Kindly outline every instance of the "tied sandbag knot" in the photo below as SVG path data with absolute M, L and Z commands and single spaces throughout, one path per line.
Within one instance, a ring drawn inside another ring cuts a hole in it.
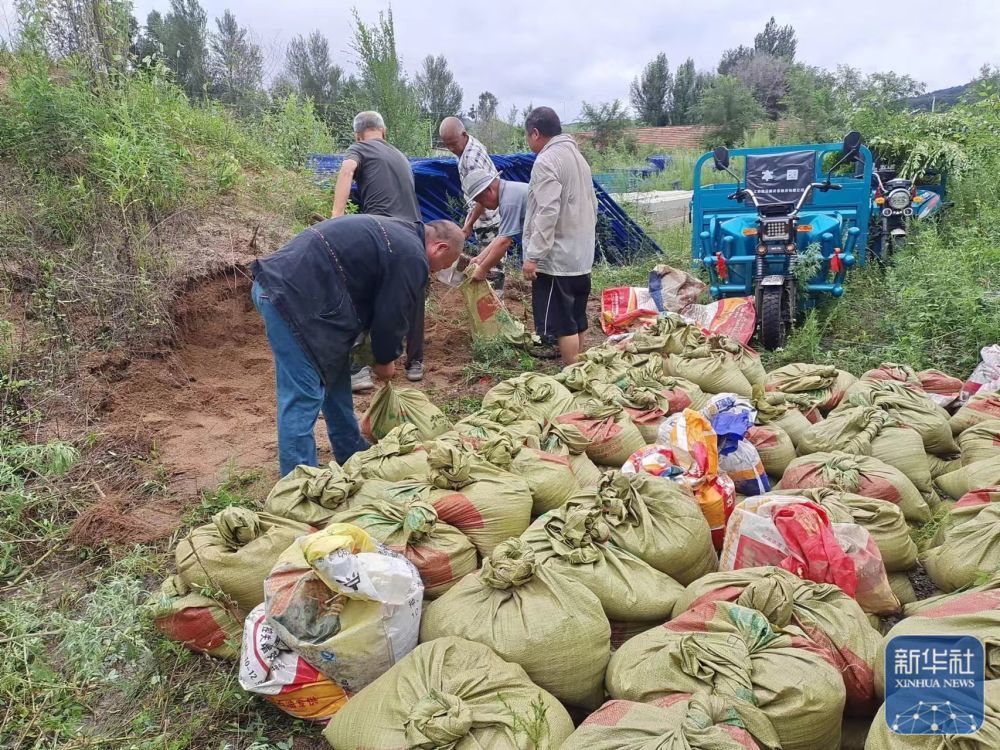
M 633 408 L 649 411 L 659 408 L 659 395 L 653 388 L 630 385 L 623 391 L 619 400 L 623 405 Z
M 458 448 L 438 441 L 432 444 L 428 449 L 431 483 L 436 487 L 442 489 L 459 489 L 474 482 L 471 476 L 472 464 L 471 457 Z
M 248 509 L 235 506 L 230 506 L 214 515 L 212 520 L 220 536 L 227 547 L 234 550 L 242 547 L 260 536 L 262 532 L 260 519 L 256 513 Z
M 757 384 L 752 385 L 751 402 L 757 413 L 757 424 L 767 424 L 782 417 L 791 407 L 790 402 L 784 398 L 782 394 L 774 392 L 765 392 L 764 386 Z
M 541 446 L 547 451 L 552 451 L 564 446 L 572 455 L 581 455 L 592 442 L 576 425 L 548 422 L 541 435 Z
M 468 706 L 459 698 L 453 695 L 432 690 L 429 694 L 418 701 L 413 707 L 409 716 L 405 722 L 405 736 L 408 750 L 452 750 L 469 732 L 473 724 L 472 713 Z
M 823 478 L 833 486 L 842 491 L 854 493 L 858 491 L 861 481 L 861 468 L 853 457 L 846 455 L 834 457 L 826 461 L 820 468 Z
M 554 397 L 555 393 L 551 383 L 536 377 L 530 375 L 525 378 L 523 385 L 523 389 L 525 397 L 529 402 L 542 403 L 548 402 Z
M 622 406 L 617 404 L 611 404 L 595 399 L 590 399 L 584 405 L 582 411 L 586 418 L 596 420 L 604 420 L 615 417 L 623 412 Z
M 504 426 L 512 424 L 522 418 L 518 412 L 512 409 L 498 405 L 481 410 L 482 418 L 488 422 Z M 474 424 L 482 425 L 481 421 Z M 469 419 L 465 420 L 472 423 Z
M 613 526 L 629 525 L 634 526 L 639 525 L 639 519 L 634 507 L 639 501 L 639 494 L 629 477 L 618 471 L 608 471 L 602 477 L 596 491 L 597 503 L 607 523 Z
M 357 491 L 360 486 L 358 480 L 347 474 L 335 463 L 331 462 L 327 467 L 318 468 L 302 466 L 297 467 L 309 474 L 302 487 L 302 493 L 305 497 L 330 510 L 337 509 L 352 495 Z
M 778 628 L 783 628 L 790 624 L 793 615 L 794 593 L 793 584 L 785 577 L 766 573 L 764 576 L 751 582 L 741 593 L 736 601 L 737 605 L 760 612 L 771 624 Z
M 555 378 L 571 390 L 580 392 L 588 390 L 590 384 L 596 376 L 595 369 L 592 363 L 588 362 L 578 362 L 568 367 Z
M 500 468 L 506 469 L 510 467 L 515 457 L 519 452 L 521 447 L 509 434 L 501 434 L 488 439 L 480 446 L 479 451 L 482 457 L 488 462 Z
M 556 515 L 546 522 L 545 529 L 550 538 L 553 549 L 558 555 L 573 564 L 592 564 L 601 557 L 601 552 L 596 545 L 607 541 L 610 537 L 610 529 L 598 507 L 566 507 L 564 512 Z
M 738 637 L 724 640 L 700 638 L 697 634 L 689 634 L 682 637 L 678 650 L 679 666 L 681 671 L 699 681 L 712 686 L 711 695 L 735 697 L 756 706 L 757 702 L 751 677 L 751 652 L 747 644 Z
M 414 452 L 422 443 L 418 428 L 411 423 L 404 423 L 391 431 L 388 435 L 376 444 L 377 455 L 382 456 L 408 455 Z
M 438 519 L 438 513 L 431 504 L 423 501 L 413 501 L 408 504 L 403 520 L 403 527 L 408 539 L 421 540 L 425 538 L 435 530 Z
M 526 542 L 518 538 L 513 538 L 499 544 L 488 557 L 484 559 L 479 579 L 491 588 L 505 590 L 525 584 L 533 578 L 537 565 L 534 552 Z

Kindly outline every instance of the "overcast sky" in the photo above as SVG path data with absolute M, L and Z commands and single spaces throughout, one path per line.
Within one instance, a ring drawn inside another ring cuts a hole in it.
M 681 3 L 674 0 L 617 0 L 597 4 L 568 0 L 497 0 L 490 2 L 443 0 L 394 0 L 393 7 L 399 51 L 411 75 L 426 54 L 444 54 L 464 91 L 466 108 L 486 89 L 499 96 L 502 114 L 512 105 L 549 104 L 567 119 L 576 118 L 581 100 L 595 102 L 628 97 L 628 85 L 649 59 L 664 50 L 673 68 L 690 55 L 700 69 L 714 69 L 722 49 L 751 43 L 770 15 L 796 28 L 799 60 L 830 69 L 843 62 L 869 72 L 889 69 L 912 75 L 932 89 L 968 82 L 985 62 L 1000 64 L 1000 2 L 996 0 L 921 0 L 816 2 L 812 0 L 772 0 L 766 3 L 743 0 L 705 0 Z M 349 70 L 353 64 L 348 47 L 351 30 L 350 2 L 306 0 L 201 0 L 211 27 L 227 6 L 234 10 L 240 23 L 252 27 L 277 67 L 280 52 L 291 37 L 317 28 L 327 35 L 336 61 Z M 142 24 L 151 8 L 166 10 L 168 0 L 136 0 L 134 13 Z M 357 4 L 365 20 L 374 21 L 384 3 Z

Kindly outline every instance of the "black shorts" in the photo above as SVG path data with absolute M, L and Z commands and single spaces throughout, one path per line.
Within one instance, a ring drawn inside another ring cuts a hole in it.
M 590 274 L 570 276 L 554 276 L 542 273 L 538 273 L 532 287 L 532 306 L 536 332 L 543 338 L 549 336 L 559 337 L 575 335 L 588 330 L 587 305 L 591 289 L 591 279 Z

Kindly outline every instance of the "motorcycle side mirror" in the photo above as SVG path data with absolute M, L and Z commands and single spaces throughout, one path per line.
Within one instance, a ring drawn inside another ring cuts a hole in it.
M 718 146 L 713 151 L 714 167 L 716 171 L 724 171 L 728 170 L 730 162 L 728 149 L 724 146 Z
M 852 158 L 857 155 L 861 145 L 862 137 L 858 131 L 851 131 L 844 138 L 842 149 L 842 155 L 846 158 Z

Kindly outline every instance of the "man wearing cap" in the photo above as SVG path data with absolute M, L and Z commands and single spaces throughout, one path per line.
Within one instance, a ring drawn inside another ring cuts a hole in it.
M 574 363 L 583 347 L 583 336 L 588 326 L 587 307 L 591 286 L 590 272 L 594 263 L 597 205 L 591 170 L 572 137 L 563 134 L 558 116 L 550 107 L 537 107 L 529 114 L 525 123 L 525 135 L 528 146 L 537 156 L 532 168 L 522 237 L 524 277 L 532 282 L 532 307 L 537 333 L 543 337 L 556 337 L 563 362 L 567 365 Z
M 486 279 L 490 271 L 502 261 L 514 240 L 522 231 L 529 188 L 527 183 L 502 180 L 495 171 L 491 173 L 483 169 L 472 169 L 464 178 L 462 184 L 463 193 L 478 207 L 498 213 L 499 225 L 496 236 L 470 263 L 476 265 L 472 278 L 480 281 Z

